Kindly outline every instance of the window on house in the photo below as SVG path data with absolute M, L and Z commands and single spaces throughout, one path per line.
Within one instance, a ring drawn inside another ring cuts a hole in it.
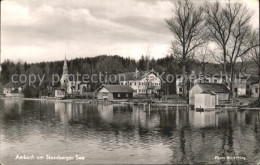
M 255 88 L 255 93 L 258 93 L 258 88 Z
M 119 97 L 122 95 L 118 94 L 118 98 Z
M 235 88 L 234 91 L 237 92 L 237 88 Z
M 134 84 L 136 87 L 136 82 Z
M 130 82 L 130 85 L 132 85 L 132 82 Z
M 181 87 L 180 89 L 179 87 L 179 91 L 181 94 L 183 89 Z
M 141 92 L 141 89 L 139 89 L 139 92 Z

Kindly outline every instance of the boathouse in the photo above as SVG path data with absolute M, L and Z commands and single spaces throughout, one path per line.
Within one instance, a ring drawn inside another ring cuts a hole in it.
M 58 89 L 56 90 L 55 91 L 55 99 L 64 99 L 65 97 L 65 91 L 62 89 Z
M 206 93 L 212 95 L 214 92 L 214 96 L 215 94 L 217 99 L 216 101 L 216 105 L 223 101 L 227 101 L 229 98 L 229 90 L 225 85 L 221 84 L 213 83 L 215 84 L 209 83 L 200 83 L 195 85 L 190 89 L 189 94 L 189 104 L 191 105 L 195 105 L 195 95 L 198 94 Z M 206 98 L 204 99 L 208 99 L 210 98 Z
M 97 99 L 101 100 L 102 99 L 112 100 L 123 99 L 129 99 L 133 98 L 133 93 L 136 91 L 133 88 L 127 85 L 102 85 L 95 91 Z
M 218 106 L 218 98 L 217 94 L 209 91 L 205 92 L 203 92 L 199 94 L 195 94 L 195 101 L 194 105 L 195 109 L 199 108 L 208 109 L 214 109 L 217 104 Z

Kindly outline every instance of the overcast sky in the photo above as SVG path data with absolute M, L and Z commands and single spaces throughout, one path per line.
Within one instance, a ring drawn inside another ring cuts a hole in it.
M 65 51 L 69 60 L 78 57 L 91 57 L 103 54 L 113 55 L 117 55 L 139 59 L 142 54 L 146 54 L 148 48 L 150 47 L 151 55 L 156 58 L 165 56 L 169 53 L 172 36 L 165 24 L 165 19 L 170 18 L 172 13 L 173 3 L 169 0 L 4 0 L 2 4 L 2 61 L 6 59 L 17 60 L 32 62 L 63 60 Z M 252 25 L 256 28 L 259 24 L 259 9 L 258 0 L 244 0 L 250 9 L 254 10 L 255 14 L 252 21 Z M 193 0 L 197 4 L 203 3 L 206 0 Z

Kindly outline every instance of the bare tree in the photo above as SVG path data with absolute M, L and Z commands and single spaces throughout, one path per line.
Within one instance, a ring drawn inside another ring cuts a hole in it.
M 205 75 L 206 69 L 206 65 L 207 67 L 208 63 L 212 62 L 212 58 L 210 52 L 208 48 L 208 45 L 204 45 L 204 46 L 199 48 L 196 52 L 195 57 L 199 62 L 199 66 L 201 70 L 203 75 Z
M 227 73 L 226 64 L 228 42 L 229 42 L 233 26 L 234 26 L 235 20 L 238 16 L 238 8 L 237 3 L 234 7 L 231 3 L 227 3 L 225 6 L 221 6 L 219 2 L 217 2 L 212 4 L 206 3 L 204 9 L 206 13 L 207 18 L 206 19 L 206 23 L 211 41 L 215 42 L 222 52 L 222 56 L 219 60 L 223 61 L 223 71 L 225 74 Z
M 220 7 L 220 5 L 218 2 L 211 5 L 206 4 L 205 10 L 207 14 L 207 26 L 210 33 L 211 39 L 215 42 L 222 52 L 221 56 L 214 55 L 216 62 L 222 63 L 224 74 L 230 73 L 230 80 L 229 84 L 230 88 L 230 98 L 234 97 L 233 96 L 233 86 L 234 74 L 237 63 L 240 60 L 246 59 L 250 50 L 259 45 L 257 44 L 253 38 L 252 30 L 249 25 L 250 19 L 251 21 L 252 14 L 248 8 L 241 3 L 228 3 L 224 6 Z
M 250 26 L 249 27 L 249 22 L 252 16 L 251 14 L 246 14 L 248 13 L 248 9 L 246 7 L 242 7 L 240 3 L 239 5 L 238 12 L 238 16 L 236 20 L 235 21 L 235 25 L 233 31 L 232 29 L 231 37 L 231 41 L 228 46 L 227 59 L 228 65 L 229 63 L 230 75 L 230 96 L 232 99 L 233 95 L 233 88 L 234 74 L 235 70 L 238 60 L 249 59 L 249 54 L 250 50 L 256 47 L 258 47 L 259 43 L 255 40 L 255 37 Z
M 251 58 L 254 62 L 258 68 L 258 76 L 260 79 L 260 57 L 259 46 L 257 47 L 253 47 L 255 48 L 251 49 L 250 54 L 251 54 Z M 259 44 L 259 29 L 260 28 L 256 29 L 253 33 L 254 38 L 252 38 L 256 41 L 255 42 Z M 259 91 L 258 102 L 260 102 L 260 93 Z M 259 90 L 260 88 L 260 81 L 259 83 Z
M 254 47 L 254 48 L 250 50 L 250 56 L 251 58 L 254 62 L 258 68 L 258 75 L 260 78 L 260 57 L 259 52 L 260 54 L 259 49 L 259 45 L 258 47 Z M 257 29 L 253 32 L 253 36 L 255 36 L 254 40 L 255 38 L 255 40 L 257 41 L 254 41 L 259 43 L 259 37 L 258 39 L 259 35 L 259 28 Z
M 259 51 L 259 47 L 256 47 L 252 49 L 251 52 L 251 58 L 254 62 L 258 68 L 258 75 L 260 78 L 260 62 Z
M 247 71 L 251 66 L 250 64 L 251 60 L 252 59 L 248 59 L 248 57 L 241 57 L 241 59 L 239 71 L 240 73 L 244 73 L 242 72 L 246 73 Z
M 2 70 L 1 63 L 2 65 L 1 60 L 1 56 L 2 52 L 1 47 L 2 49 L 2 38 L 1 40 L 2 36 L 2 30 L 0 25 L 0 81 L 1 79 L 1 74 Z M 1 14 L 2 2 L 2 0 L 0 0 L 0 24 L 1 22 L 1 16 L 2 18 Z M 0 88 L 1 86 L 1 81 L 0 83 Z
M 199 47 L 203 44 L 205 40 L 202 38 L 206 35 L 203 33 L 204 27 L 203 11 L 202 8 L 200 8 L 196 9 L 193 3 L 189 0 L 180 0 L 175 4 L 175 8 L 173 10 L 173 17 L 170 19 L 166 20 L 168 27 L 172 33 L 174 37 L 174 39 L 172 43 L 172 50 L 174 55 L 180 62 L 182 66 L 182 73 L 184 77 L 187 71 L 187 67 L 194 54 L 194 50 Z M 187 97 L 188 87 L 188 82 L 183 81 L 183 95 Z

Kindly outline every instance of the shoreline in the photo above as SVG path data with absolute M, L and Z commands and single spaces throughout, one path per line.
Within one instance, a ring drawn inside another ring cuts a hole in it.
M 45 98 L 11 98 L 1 97 L 0 99 L 5 100 L 5 99 L 8 100 L 12 100 L 10 99 L 17 100 L 21 100 L 36 101 L 43 101 L 58 102 L 63 102 L 74 103 L 72 102 L 77 103 L 75 102 L 84 103 L 88 103 L 89 101 L 90 100 L 78 99 L 73 99 L 59 100 L 52 98 L 47 99 Z
M 134 103 L 132 102 L 123 102 L 113 101 L 95 100 L 77 99 L 72 99 L 58 100 L 54 98 L 14 98 L 0 97 L 1 100 L 12 100 L 10 99 L 17 100 L 35 101 L 45 101 L 54 102 L 71 103 L 78 103 L 93 104 L 93 102 L 96 103 L 101 103 L 116 104 L 120 103 L 121 104 L 129 104 L 134 105 Z M 232 110 L 230 109 L 237 110 L 260 110 L 260 107 L 245 107 L 241 108 L 237 107 L 222 107 L 224 111 L 225 110 Z M 215 110 L 219 110 L 221 108 L 217 107 L 219 108 L 215 108 Z M 173 107 L 175 105 L 178 106 L 178 104 L 172 104 Z M 155 103 L 159 105 L 161 104 L 159 103 Z M 190 104 L 186 104 L 184 105 L 188 105 Z M 161 105 L 163 105 L 162 103 Z

